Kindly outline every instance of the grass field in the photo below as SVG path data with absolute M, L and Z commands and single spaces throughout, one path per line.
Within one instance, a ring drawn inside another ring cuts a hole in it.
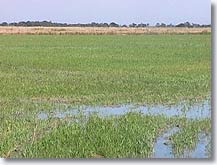
M 201 131 L 208 133 L 210 132 L 210 121 L 206 120 L 190 122 L 183 119 L 171 118 L 167 118 L 163 116 L 156 117 L 148 116 L 144 116 L 138 113 L 129 113 L 123 116 L 103 119 L 93 115 L 91 116 L 86 124 L 74 124 L 70 125 L 66 124 L 41 139 L 37 142 L 31 145 L 29 145 L 23 154 L 23 157 L 30 158 L 151 158 L 153 150 L 153 145 L 157 137 L 164 131 L 169 128 L 173 127 L 178 124 L 183 125 L 183 131 L 173 137 L 174 149 L 177 155 L 182 153 L 186 147 L 191 149 L 195 146 L 198 139 L 197 135 Z
M 141 145 L 136 145 L 133 137 L 120 140 L 128 133 L 124 132 L 127 127 L 114 128 L 113 120 L 119 120 L 123 125 L 123 119 L 111 119 L 105 120 L 96 118 L 88 131 L 83 133 L 79 125 L 69 125 L 71 119 L 51 119 L 42 121 L 35 116 L 42 110 L 50 111 L 63 105 L 71 106 L 78 105 L 96 105 L 107 106 L 126 104 L 146 104 L 150 105 L 157 104 L 175 104 L 181 101 L 198 102 L 210 97 L 211 89 L 211 34 L 193 35 L 189 34 L 181 35 L 167 35 L 162 35 L 42 35 L 0 35 L 0 109 L 1 113 L 0 142 L 0 157 L 58 157 L 71 157 L 92 157 L 102 155 L 106 157 L 141 157 L 150 155 L 153 142 L 162 130 L 157 132 L 166 126 L 170 127 L 174 124 L 173 119 L 168 119 L 161 117 L 152 118 L 139 116 L 132 120 L 135 116 L 128 116 L 130 122 L 137 121 L 139 122 L 128 126 L 130 130 L 132 126 L 132 133 L 140 138 L 148 128 L 149 124 L 142 130 L 140 123 L 154 121 L 152 129 L 146 138 L 152 140 L 145 143 L 148 147 L 144 150 L 134 151 L 145 144 L 141 140 Z M 57 151 L 48 155 L 42 151 L 45 142 L 51 151 L 54 142 L 60 149 L 62 145 L 54 140 L 58 137 L 65 139 L 75 132 L 79 132 L 75 139 L 70 136 L 69 140 L 74 140 L 87 134 L 93 138 L 97 136 L 100 140 L 94 143 L 98 145 L 104 144 L 99 152 L 91 141 L 85 145 L 86 139 L 80 139 L 81 147 L 71 153 L 63 146 L 66 152 Z M 106 143 L 99 136 L 106 137 L 109 132 L 95 133 L 97 129 L 102 130 L 99 123 L 106 123 L 111 136 L 111 146 L 106 148 Z M 180 143 L 179 137 L 174 137 L 174 145 L 184 148 Z M 118 151 L 112 152 L 119 143 Z M 193 122 L 192 127 L 197 126 L 197 122 Z M 207 128 L 212 127 L 208 121 Z M 188 124 L 184 127 L 188 130 Z M 191 133 L 197 135 L 197 131 Z

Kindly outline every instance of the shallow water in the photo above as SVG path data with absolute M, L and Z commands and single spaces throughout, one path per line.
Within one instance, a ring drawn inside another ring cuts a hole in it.
M 185 150 L 184 154 L 180 157 L 185 158 L 208 158 L 212 155 L 210 155 L 210 151 L 208 150 L 210 150 L 209 146 L 211 142 L 211 134 L 201 133 L 199 135 L 199 140 L 194 150 L 190 151 L 192 150 Z
M 180 116 L 185 117 L 188 119 L 200 119 L 211 118 L 211 105 L 210 100 L 206 100 L 206 101 L 191 106 L 183 103 L 173 106 L 158 105 L 152 106 L 144 106 L 128 105 L 124 105 L 113 107 L 110 106 L 106 107 L 107 106 L 102 107 L 98 106 L 94 107 L 83 106 L 66 109 L 65 111 L 61 110 L 55 110 L 52 112 L 52 116 L 45 112 L 46 111 L 41 111 L 38 115 L 39 120 L 40 119 L 47 119 L 48 117 L 57 118 L 63 118 L 81 113 L 85 115 L 90 115 L 88 114 L 96 113 L 100 116 L 114 116 L 123 115 L 129 112 L 139 112 L 146 115 L 164 115 L 168 117 L 173 117 L 177 116 L 182 117 Z
M 94 107 L 86 106 L 75 107 L 64 110 L 55 110 L 50 113 L 44 112 L 46 111 L 42 111 L 37 115 L 38 119 L 45 120 L 49 118 L 61 118 L 59 119 L 65 118 L 68 116 L 73 116 L 81 113 L 86 116 L 95 113 L 102 117 L 113 116 L 118 116 L 123 115 L 129 112 L 139 112 L 145 115 L 153 115 L 151 116 L 163 115 L 169 117 L 185 117 L 190 120 L 211 118 L 211 100 L 205 100 L 204 102 L 195 104 L 194 105 L 190 105 L 183 103 L 173 106 L 158 105 L 152 106 L 144 106 L 128 105 L 124 105 L 112 107 L 110 106 L 106 107 L 106 106 L 102 107 L 98 106 Z M 172 145 L 169 139 L 170 136 L 179 132 L 181 128 L 175 127 L 166 131 L 156 139 L 156 143 L 154 144 L 154 148 L 152 158 L 178 158 L 174 155 Z M 199 140 L 197 144 L 195 149 L 191 151 L 186 150 L 183 155 L 177 157 L 179 158 L 210 158 L 209 151 L 207 151 L 207 147 L 211 140 L 211 135 L 206 135 L 204 132 L 199 135 Z
M 176 127 L 173 128 L 164 132 L 161 136 L 157 138 L 155 145 L 154 144 L 153 154 L 152 158 L 175 158 L 175 156 L 172 151 L 172 147 L 171 143 L 169 139 L 170 136 L 180 131 L 180 128 Z
M 173 148 L 170 140 L 168 138 L 174 134 L 178 133 L 181 129 L 177 127 L 175 127 L 173 128 L 168 130 L 164 132 L 161 136 L 157 138 L 156 142 L 154 145 L 153 153 L 152 158 L 209 158 L 210 156 L 209 145 L 211 141 L 211 136 L 210 134 L 202 133 L 199 134 L 199 140 L 196 146 L 193 150 L 185 150 L 183 155 L 175 155 L 173 152 Z

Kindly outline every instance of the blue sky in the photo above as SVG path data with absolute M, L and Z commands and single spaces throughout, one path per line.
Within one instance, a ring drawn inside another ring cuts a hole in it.
M 211 24 L 211 0 L 0 0 L 0 22 L 5 22 L 32 21 L 39 21 L 46 20 L 54 22 L 79 23 L 102 22 L 108 22 L 106 23 L 115 22 L 121 24 L 129 24 L 133 22 L 138 23 L 149 23 L 153 25 L 158 22 L 171 23 L 175 24 L 186 21 L 203 24 Z

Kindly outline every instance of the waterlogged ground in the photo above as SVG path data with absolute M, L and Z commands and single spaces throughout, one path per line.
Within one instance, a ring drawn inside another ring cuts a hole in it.
M 179 118 L 182 117 L 190 121 L 195 120 L 202 120 L 211 119 L 211 103 L 210 98 L 202 102 L 193 104 L 188 104 L 183 102 L 176 105 L 167 106 L 163 105 L 147 106 L 130 105 L 112 106 L 108 106 L 98 107 L 100 106 L 93 107 L 83 106 L 67 108 L 63 111 L 64 110 L 57 109 L 48 113 L 45 111 L 41 111 L 38 115 L 37 113 L 37 118 L 44 120 L 55 118 L 63 119 L 71 116 L 75 116 L 81 114 L 85 116 L 97 115 L 104 118 L 114 116 L 118 117 L 119 116 L 123 116 L 129 113 L 139 113 L 140 115 L 151 116 L 156 116 L 175 117 Z M 174 146 L 172 145 L 172 141 L 171 136 L 180 132 L 181 132 L 182 128 L 178 123 L 176 126 L 162 132 L 155 142 L 153 148 L 153 153 L 151 158 L 209 158 L 211 155 L 211 132 L 207 132 L 201 131 L 197 134 L 198 138 L 194 147 L 195 148 L 189 149 L 187 145 L 182 154 L 174 154 Z M 79 120 L 75 120 L 75 122 L 80 122 Z M 88 120 L 88 118 L 85 119 Z
M 163 35 L 67 35 L 0 35 L 0 119 L 1 123 L 0 132 L 0 157 L 11 158 L 35 158 L 39 157 L 50 158 L 58 157 L 63 158 L 124 158 L 175 157 L 210 157 L 212 145 L 209 143 L 211 135 L 211 104 L 209 99 L 211 88 L 211 34 L 197 35 L 168 35 Z M 164 150 L 165 155 L 161 155 L 160 150 Z M 109 105 L 102 107 L 97 105 Z M 205 148 L 208 148 L 208 156 Z
M 190 104 L 182 102 L 176 105 L 172 105 L 168 106 L 159 104 L 155 106 L 154 105 L 146 106 L 139 105 L 105 106 L 75 106 L 64 104 L 54 104 L 52 109 L 46 109 L 46 106 L 40 107 L 40 104 L 36 104 L 37 109 L 37 113 L 20 113 L 17 111 L 14 112 L 13 122 L 8 121 L 4 125 L 7 130 L 1 133 L 6 140 L 8 135 L 14 137 L 8 140 L 12 143 L 4 143 L 1 149 L 8 147 L 7 152 L 2 156 L 17 158 L 82 158 L 172 158 L 209 158 L 212 156 L 211 135 L 211 102 L 209 98 L 204 101 Z M 16 143 L 12 146 L 14 138 Z M 5 120 L 4 115 L 1 119 Z
M 188 105 L 184 102 L 177 105 L 169 106 L 162 105 L 142 106 L 131 105 L 109 106 L 105 106 L 101 107 L 97 106 L 94 107 L 82 106 L 68 108 L 63 111 L 60 110 L 62 109 L 57 109 L 48 114 L 47 112 L 42 110 L 38 115 L 39 120 L 40 119 L 47 119 L 48 117 L 55 118 L 63 118 L 68 116 L 69 115 L 75 115 L 81 113 L 86 114 L 84 115 L 89 115 L 93 113 L 95 114 L 96 113 L 101 116 L 112 116 L 123 115 L 129 112 L 139 112 L 146 115 L 163 115 L 169 117 L 185 117 L 188 119 L 200 119 L 211 118 L 211 104 L 210 100 L 206 100 L 203 102 L 192 105 Z

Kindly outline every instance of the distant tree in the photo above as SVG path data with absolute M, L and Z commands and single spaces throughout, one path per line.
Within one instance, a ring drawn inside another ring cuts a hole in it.
M 18 25 L 19 26 L 26 26 L 26 23 L 24 21 L 18 22 L 17 26 Z
M 141 23 L 136 26 L 138 27 L 146 27 L 147 25 L 143 23 Z
M 160 27 L 166 27 L 166 24 L 165 23 L 161 23 Z
M 168 27 L 173 27 L 175 26 L 171 23 L 166 26 Z
M 159 27 L 164 27 L 168 26 L 164 23 L 156 23 L 156 25 L 154 26 Z
M 94 22 L 93 22 L 89 25 L 92 27 L 98 27 L 100 25 L 98 23 Z
M 185 27 L 191 27 L 191 23 L 187 22 L 184 23 Z
M 192 26 L 195 27 L 200 27 L 202 25 L 198 24 L 192 23 Z
M 112 27 L 119 27 L 119 25 L 114 22 L 111 22 L 109 26 Z
M 185 22 L 183 23 L 179 23 L 181 24 L 176 25 L 176 27 L 190 27 L 188 28 L 193 27 L 189 22 Z
M 62 27 L 129 27 L 126 25 L 118 25 L 117 23 L 113 22 L 109 23 L 111 24 L 105 23 L 98 23 L 94 22 L 85 24 L 78 23 L 74 24 L 60 23 L 54 23 L 50 21 L 25 21 L 27 22 L 22 21 L 17 23 L 15 22 L 10 23 L 4 22 L 1 23 L 0 26 L 38 26 L 53 27 L 57 27 L 55 26 Z M 156 23 L 156 27 L 192 27 L 211 27 L 211 24 L 206 25 L 202 25 L 194 23 L 184 22 L 185 23 L 180 23 L 176 25 L 172 25 L 172 24 L 167 25 L 164 23 Z M 130 27 L 147 27 L 149 26 L 148 22 L 147 24 L 141 23 L 139 24 L 133 23 L 128 26 Z
M 180 23 L 175 26 L 176 27 L 185 27 L 184 23 Z
M 109 27 L 109 24 L 108 23 L 104 23 L 103 22 L 102 27 Z
M 123 25 L 120 27 L 127 27 L 127 25 Z
M 138 25 L 134 23 L 133 23 L 128 26 L 130 27 L 136 27 Z
M 156 25 L 156 27 L 160 27 L 160 23 L 156 23 L 155 27 Z
M 9 23 L 9 26 L 16 26 L 18 24 L 14 22 L 13 23 Z
M 2 22 L 0 25 L 1 26 L 8 26 L 8 23 L 6 22 Z

